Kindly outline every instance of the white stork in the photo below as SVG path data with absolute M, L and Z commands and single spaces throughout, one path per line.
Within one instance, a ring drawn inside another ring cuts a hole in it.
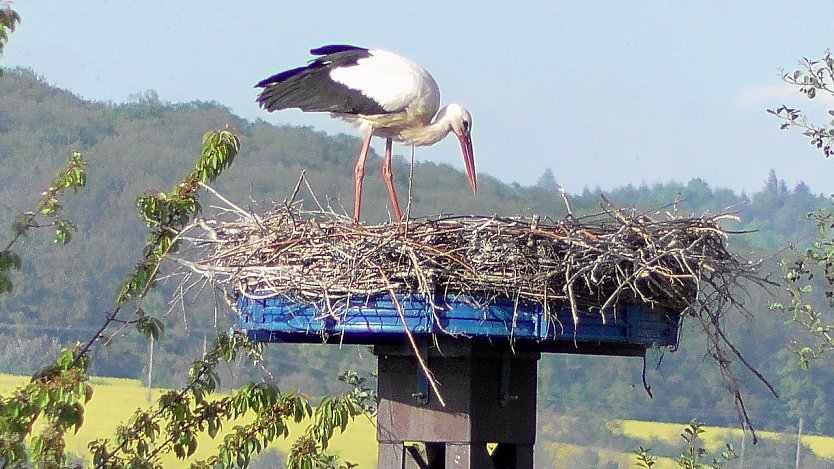
M 468 110 L 457 104 L 449 104 L 438 112 L 440 101 L 440 90 L 433 77 L 416 63 L 390 52 L 347 45 L 328 45 L 310 51 L 315 57 L 308 65 L 279 73 L 257 83 L 256 87 L 264 88 L 257 98 L 258 104 L 269 112 L 289 108 L 298 108 L 305 112 L 326 112 L 359 126 L 364 131 L 364 139 L 355 168 L 354 222 L 359 224 L 365 161 L 373 136 L 385 137 L 386 142 L 382 171 L 397 221 L 402 218 L 392 178 L 391 152 L 393 140 L 416 146 L 431 145 L 441 140 L 451 131 L 459 138 L 468 177 L 473 193 L 478 192 L 471 136 L 472 118 Z

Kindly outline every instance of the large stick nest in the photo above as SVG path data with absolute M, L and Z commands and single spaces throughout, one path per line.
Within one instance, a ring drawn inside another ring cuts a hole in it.
M 313 305 L 328 314 L 339 315 L 350 297 L 379 295 L 418 294 L 432 300 L 436 294 L 462 296 L 484 304 L 499 298 L 543 304 L 544 315 L 570 306 L 575 322 L 584 314 L 610 314 L 617 303 L 641 303 L 678 311 L 700 325 L 706 339 L 707 354 L 713 358 L 735 402 L 740 420 L 753 429 L 742 399 L 739 380 L 731 366 L 735 357 L 776 395 L 769 383 L 744 357 L 725 334 L 723 320 L 728 310 L 750 315 L 743 305 L 747 285 L 763 286 L 772 283 L 756 274 L 757 263 L 745 262 L 726 249 L 730 233 L 719 224 L 733 214 L 680 217 L 673 211 L 658 210 L 651 216 L 633 209 L 619 210 L 603 196 L 601 213 L 579 218 L 569 215 L 559 220 L 517 217 L 443 217 L 432 219 L 410 219 L 401 224 L 355 225 L 347 216 L 328 210 L 304 211 L 299 203 L 288 203 L 262 216 L 244 210 L 215 193 L 227 205 L 219 218 L 199 220 L 183 230 L 178 237 L 181 254 L 176 259 L 185 269 L 180 296 L 190 288 L 183 288 L 194 275 L 230 293 L 258 298 L 281 296 L 300 303 Z
M 607 311 L 618 302 L 640 302 L 680 311 L 694 303 L 704 283 L 727 293 L 738 277 L 748 275 L 748 267 L 727 251 L 726 233 L 718 224 L 723 215 L 681 219 L 668 214 L 658 221 L 633 210 L 608 209 L 594 216 L 577 218 L 571 216 L 555 221 L 526 218 L 480 217 L 445 217 L 434 219 L 411 219 L 401 224 L 355 225 L 348 218 L 328 211 L 307 212 L 289 205 L 262 216 L 239 212 L 233 221 L 204 220 L 200 224 L 212 249 L 195 265 L 232 283 L 237 293 L 257 298 L 280 296 L 335 312 L 350 296 L 383 294 L 464 295 L 486 302 L 500 298 L 549 304 L 567 304 L 575 311 Z

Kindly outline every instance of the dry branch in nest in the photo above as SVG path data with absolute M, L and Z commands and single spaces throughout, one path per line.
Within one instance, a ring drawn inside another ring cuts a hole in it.
M 281 296 L 338 316 L 350 297 L 397 294 L 424 295 L 430 302 L 437 294 L 462 296 L 485 304 L 499 298 L 543 304 L 545 313 L 567 305 L 574 312 L 574 321 L 581 321 L 579 311 L 606 315 L 620 302 L 640 303 L 682 312 L 684 317 L 695 317 L 708 337 L 708 353 L 714 358 L 735 398 L 741 419 L 750 425 L 730 362 L 734 355 L 769 387 L 765 379 L 746 362 L 722 330 L 722 315 L 729 310 L 746 311 L 736 298 L 747 280 L 760 285 L 768 282 L 756 275 L 755 266 L 731 254 L 725 245 L 729 233 L 719 225 L 729 214 L 681 217 L 663 211 L 653 218 L 639 211 L 617 209 L 604 197 L 601 212 L 593 216 L 552 219 L 463 216 L 408 220 L 402 224 L 356 225 L 347 217 L 328 210 L 304 211 L 299 204 L 288 204 L 264 215 L 249 214 L 233 205 L 222 218 L 201 220 L 185 230 L 182 238 L 201 250 L 197 260 L 181 261 L 205 278 L 232 288 L 236 294 L 259 298 Z

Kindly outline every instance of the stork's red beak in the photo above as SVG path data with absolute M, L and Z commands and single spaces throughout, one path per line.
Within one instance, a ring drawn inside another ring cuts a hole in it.
M 473 191 L 473 195 L 477 193 L 477 182 L 474 159 L 474 155 L 471 137 L 469 134 L 458 135 L 462 151 L 464 161 L 470 185 Z

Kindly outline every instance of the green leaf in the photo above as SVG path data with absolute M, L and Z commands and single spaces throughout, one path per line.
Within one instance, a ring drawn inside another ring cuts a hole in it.
M 164 325 L 159 319 L 149 316 L 143 316 L 138 321 L 136 326 L 138 331 L 147 338 L 153 338 L 153 340 L 158 341 L 161 334 L 164 329 Z
M 34 215 L 32 212 L 27 212 L 16 217 L 12 225 L 12 232 L 14 236 L 18 236 L 23 234 L 29 229 L 29 225 Z
M 13 288 L 13 284 L 10 278 L 4 273 L 0 271 L 0 294 L 12 292 Z
M 0 4 L 0 54 L 2 56 L 3 48 L 8 39 L 8 32 L 14 32 L 16 24 L 20 22 L 20 16 L 12 9 L 10 4 L 4 2 Z M 2 70 L 0 70 L 0 76 L 2 76 Z
M 61 245 L 65 245 L 71 241 L 72 237 L 72 232 L 77 231 L 77 229 L 75 225 L 67 220 L 62 219 L 58 219 L 55 223 L 56 229 L 54 243 Z
M 42 206 L 40 211 L 42 215 L 46 215 L 47 216 L 55 214 L 56 211 L 61 208 L 61 206 L 55 197 L 48 196 L 42 203 Z
M 11 251 L 2 251 L 0 254 L 0 271 L 7 271 L 12 269 L 19 270 L 21 267 L 21 259 L 19 255 Z
M 62 370 L 67 370 L 73 362 L 75 358 L 73 350 L 65 348 L 61 352 L 57 361 L 56 360 L 56 365 Z

